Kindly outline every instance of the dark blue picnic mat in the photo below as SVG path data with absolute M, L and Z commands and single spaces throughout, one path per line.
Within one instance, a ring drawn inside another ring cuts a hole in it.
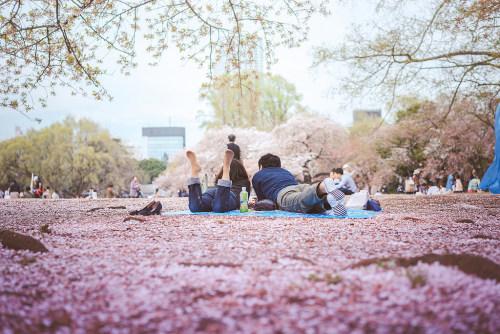
M 364 210 L 347 210 L 347 215 L 343 216 L 336 216 L 328 214 L 328 212 L 319 214 L 309 214 L 289 212 L 280 210 L 270 211 L 250 211 L 246 213 L 242 213 L 238 210 L 231 211 L 224 213 L 206 212 L 202 212 L 194 213 L 188 210 L 184 211 L 170 212 L 163 212 L 162 215 L 205 215 L 228 216 L 255 217 L 274 217 L 297 218 L 343 218 L 366 219 L 375 217 L 379 212 Z

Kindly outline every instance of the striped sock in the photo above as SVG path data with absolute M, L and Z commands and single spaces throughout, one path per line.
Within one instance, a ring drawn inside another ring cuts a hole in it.
M 345 216 L 347 215 L 347 211 L 344 205 L 341 205 L 339 204 L 334 207 L 332 207 L 332 211 L 335 216 Z

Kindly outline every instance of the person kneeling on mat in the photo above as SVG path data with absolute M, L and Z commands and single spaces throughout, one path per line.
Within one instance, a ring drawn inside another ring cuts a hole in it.
M 357 188 L 355 183 L 352 177 L 348 175 L 344 174 L 344 172 L 342 168 L 336 168 L 331 171 L 330 175 L 331 179 L 335 180 L 337 179 L 338 183 L 335 184 L 335 188 L 340 190 L 341 191 L 346 195 L 351 195 L 357 191 Z

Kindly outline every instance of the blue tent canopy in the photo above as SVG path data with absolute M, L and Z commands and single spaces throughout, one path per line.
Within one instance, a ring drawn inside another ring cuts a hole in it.
M 496 111 L 495 122 L 495 134 L 496 138 L 495 151 L 495 157 L 494 161 L 490 167 L 489 167 L 481 181 L 479 187 L 480 189 L 484 190 L 488 189 L 492 193 L 496 194 L 500 194 L 500 104 L 499 104 Z

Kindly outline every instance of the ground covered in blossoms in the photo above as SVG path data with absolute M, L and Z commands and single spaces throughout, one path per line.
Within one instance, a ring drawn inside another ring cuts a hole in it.
M 379 196 L 384 211 L 373 219 L 354 219 L 254 218 L 223 216 L 161 216 L 143 217 L 129 216 L 127 212 L 147 205 L 148 199 L 50 200 L 0 200 L 0 230 L 16 232 L 39 239 L 48 251 L 43 253 L 0 248 L 0 333 L 68 332 L 135 333 L 144 332 L 305 333 L 342 333 L 369 332 L 412 333 L 467 332 L 500 333 L 500 196 L 488 194 L 462 194 L 437 196 Z M 187 210 L 186 198 L 160 199 L 167 211 Z M 442 257 L 426 254 L 449 255 L 442 261 Z

